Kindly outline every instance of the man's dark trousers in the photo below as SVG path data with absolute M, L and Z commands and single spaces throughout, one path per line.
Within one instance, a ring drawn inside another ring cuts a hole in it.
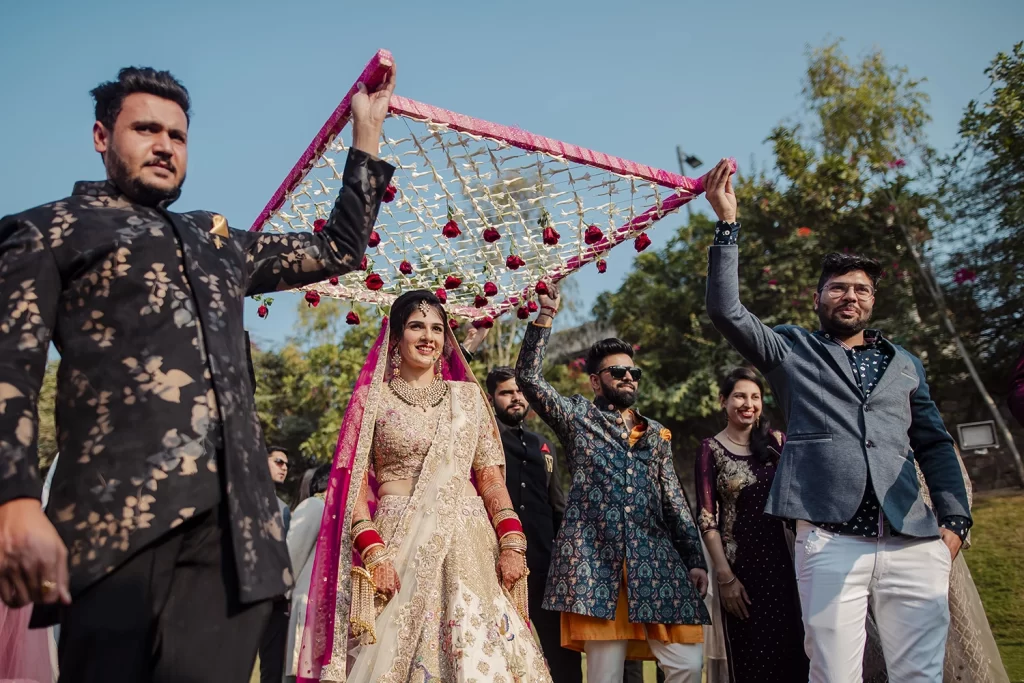
M 200 514 L 137 553 L 131 559 L 80 595 L 63 613 L 59 649 L 60 683 L 246 683 L 251 675 L 260 639 L 271 613 L 271 600 L 245 605 L 239 601 L 239 587 L 229 535 L 229 518 L 223 506 Z

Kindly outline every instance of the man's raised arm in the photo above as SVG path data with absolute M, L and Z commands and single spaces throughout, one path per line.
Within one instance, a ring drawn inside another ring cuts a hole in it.
M 331 214 L 317 231 L 270 234 L 232 230 L 232 240 L 238 240 L 246 254 L 246 267 L 250 278 L 246 296 L 296 288 L 350 272 L 357 267 L 365 251 L 378 214 L 381 202 L 394 170 L 391 165 L 377 158 L 382 128 L 395 83 L 395 67 L 392 66 L 389 76 L 374 92 L 369 93 L 361 82 L 351 100 L 353 139 L 345 165 L 340 191 Z
M 564 441 L 571 431 L 573 404 L 570 400 L 560 395 L 543 377 L 542 368 L 544 351 L 550 335 L 552 322 L 557 311 L 559 300 L 556 286 L 550 285 L 548 294 L 539 297 L 541 307 L 536 320 L 527 327 L 516 366 L 516 375 L 517 383 L 533 409 Z
M 727 160 L 722 160 L 708 175 L 705 182 L 707 199 L 711 204 L 719 220 L 716 226 L 714 245 L 709 248 L 709 267 L 706 297 L 707 312 L 714 326 L 741 355 L 765 374 L 782 363 L 789 351 L 789 346 L 783 337 L 765 325 L 741 304 L 739 296 L 738 251 L 736 243 L 740 226 L 737 220 L 737 202 L 731 181 L 732 170 Z

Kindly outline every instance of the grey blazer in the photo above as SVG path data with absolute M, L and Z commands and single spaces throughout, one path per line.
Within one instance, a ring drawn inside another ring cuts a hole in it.
M 930 393 L 921 361 L 903 348 L 884 341 L 893 352 L 892 360 L 869 397 L 865 396 L 843 348 L 797 326 L 783 325 L 770 329 L 740 304 L 737 245 L 710 247 L 706 306 L 712 322 L 736 350 L 765 375 L 788 421 L 787 438 L 765 511 L 778 517 L 824 523 L 839 523 L 851 519 L 863 498 L 868 472 L 888 523 L 900 533 L 920 537 L 938 537 L 938 519 L 954 515 L 970 518 L 966 489 L 952 442 Z M 932 511 L 923 499 L 914 464 L 915 457 L 923 472 L 936 510 Z

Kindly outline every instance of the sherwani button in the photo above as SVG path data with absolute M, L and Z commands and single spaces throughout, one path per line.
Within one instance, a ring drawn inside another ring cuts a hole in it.
M 627 506 L 624 507 L 624 511 L 627 513 L 629 513 L 631 511 L 631 507 L 627 505 Z
M 633 493 L 634 490 L 632 486 L 627 486 L 626 490 L 628 494 L 629 493 Z
M 628 438 L 628 433 L 624 432 L 620 435 L 620 438 L 624 439 L 624 440 Z

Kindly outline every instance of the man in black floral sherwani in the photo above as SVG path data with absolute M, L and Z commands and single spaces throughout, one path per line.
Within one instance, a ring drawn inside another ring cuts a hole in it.
M 167 209 L 179 195 L 186 170 L 190 96 L 168 72 L 130 68 L 95 89 L 94 145 L 106 165 L 106 182 L 77 182 L 71 197 L 0 220 L 0 598 L 11 607 L 38 602 L 35 622 L 61 621 L 60 681 L 242 681 L 248 678 L 272 599 L 292 584 L 281 516 L 266 464 L 246 360 L 242 302 L 246 296 L 301 286 L 351 271 L 361 259 L 393 168 L 375 157 L 393 85 L 393 76 L 373 94 L 361 87 L 353 99 L 353 140 L 339 196 L 321 233 L 262 234 L 229 229 L 223 216 L 201 211 L 179 214 Z M 55 403 L 62 463 L 54 479 L 45 517 L 39 505 L 41 486 L 37 468 L 37 401 L 51 338 L 62 355 Z

